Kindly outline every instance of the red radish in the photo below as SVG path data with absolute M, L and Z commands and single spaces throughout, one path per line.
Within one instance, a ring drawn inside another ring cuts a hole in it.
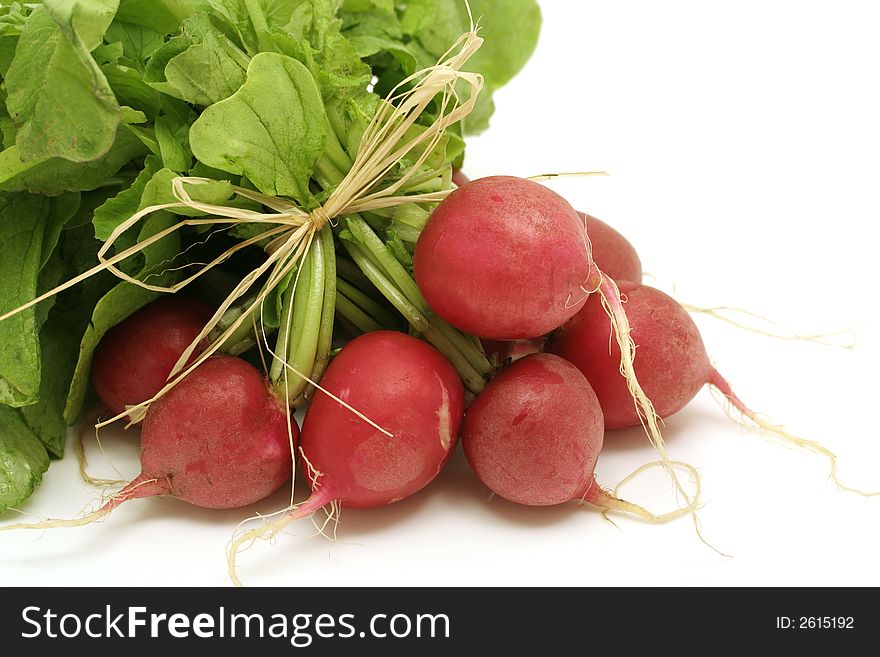
M 582 212 L 577 212 L 584 222 L 592 247 L 592 255 L 595 263 L 602 272 L 609 276 L 617 282 L 626 281 L 641 283 L 643 273 L 640 259 L 634 247 L 624 236 L 607 224 L 597 218 Z
M 201 300 L 173 295 L 164 297 L 140 309 L 109 331 L 103 338 L 95 351 L 92 363 L 92 379 L 98 396 L 113 415 L 124 413 L 127 407 L 152 399 L 165 385 L 168 377 L 179 358 L 196 338 L 213 315 L 213 310 Z M 206 339 L 194 353 L 191 362 L 208 344 Z
M 101 519 L 122 503 L 133 499 L 156 496 L 171 496 L 203 508 L 233 508 L 246 506 L 261 500 L 281 487 L 290 477 L 292 465 L 291 446 L 299 438 L 296 424 L 288 421 L 287 409 L 271 394 L 268 383 L 261 373 L 246 361 L 230 356 L 217 356 L 206 360 L 157 401 L 152 403 L 144 420 L 141 441 L 141 473 L 98 510 L 82 518 L 73 520 L 50 520 L 43 523 L 8 525 L 0 529 L 66 527 L 84 525 Z
M 654 288 L 625 281 L 620 286 L 631 328 L 630 336 L 636 345 L 637 355 L 634 365 L 638 379 L 660 418 L 668 417 L 685 407 L 704 385 L 709 384 L 722 393 L 729 403 L 746 418 L 761 428 L 795 445 L 825 455 L 832 463 L 832 478 L 840 488 L 866 494 L 842 484 L 837 477 L 836 456 L 822 445 L 793 436 L 764 419 L 746 406 L 732 390 L 729 384 L 712 365 L 697 327 L 690 316 L 674 299 Z M 598 299 L 591 298 L 580 312 L 573 318 L 551 339 L 547 349 L 575 364 L 591 383 L 604 413 L 606 429 L 616 429 L 637 426 L 642 422 L 631 396 L 626 379 L 620 375 L 619 347 L 612 337 L 606 314 Z
M 470 182 L 470 179 L 459 169 L 454 168 L 452 172 L 452 181 L 457 187 L 461 187 Z
M 658 415 L 663 419 L 682 409 L 715 374 L 695 323 L 674 299 L 656 289 L 630 282 L 621 282 L 619 287 L 631 325 L 631 335 L 636 345 L 635 370 L 643 389 L 651 400 Z M 568 360 L 579 368 L 590 381 L 602 406 L 606 428 L 615 429 L 641 425 L 641 420 L 629 392 L 626 380 L 619 373 L 619 347 L 611 338 L 611 328 L 599 299 L 590 299 L 582 311 L 569 321 L 549 343 L 548 350 Z
M 538 338 L 561 326 L 565 321 L 576 314 L 591 293 L 598 292 L 621 350 L 620 365 L 634 402 L 643 415 L 648 436 L 680 494 L 688 497 L 667 456 L 658 420 L 648 398 L 638 382 L 633 365 L 635 354 L 630 334 L 630 326 L 615 281 L 602 273 L 591 259 L 591 248 L 584 222 L 563 198 L 536 182 L 513 177 L 494 177 L 478 179 L 452 192 L 432 213 L 417 243 L 414 256 L 414 275 L 429 306 L 440 316 L 458 329 L 484 339 L 503 340 Z
M 242 543 L 261 537 L 273 536 L 289 522 L 307 516 L 332 503 L 351 508 L 367 508 L 388 505 L 416 493 L 439 474 L 456 445 L 464 407 L 464 389 L 455 369 L 436 349 L 421 340 L 393 331 L 378 331 L 365 334 L 349 342 L 331 362 L 307 411 L 303 426 L 300 449 L 312 488 L 312 496 L 275 523 L 244 533 L 234 542 L 230 552 L 230 574 L 238 584 L 233 568 L 236 553 Z
M 495 493 L 515 503 L 532 506 L 547 506 L 582 499 L 602 508 L 627 511 L 652 520 L 658 519 L 642 508 L 612 497 L 596 483 L 594 472 L 604 433 L 602 409 L 588 381 L 575 366 L 553 354 L 534 354 L 525 357 L 499 373 L 468 409 L 462 432 L 462 442 L 466 457 L 481 481 Z
M 564 198 L 538 183 L 514 177 L 490 177 L 476 180 L 454 191 L 434 210 L 418 240 L 414 256 L 415 278 L 430 307 L 453 326 L 479 337 L 498 340 L 509 340 L 539 337 L 558 327 L 580 309 L 592 288 L 586 286 L 599 274 L 592 265 L 583 222 Z

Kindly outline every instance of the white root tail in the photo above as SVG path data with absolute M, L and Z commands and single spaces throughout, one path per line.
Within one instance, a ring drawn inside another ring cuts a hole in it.
M 293 521 L 311 516 L 322 508 L 334 502 L 333 496 L 329 489 L 325 487 L 315 489 L 310 498 L 301 504 L 288 508 L 281 512 L 260 518 L 264 522 L 261 526 L 235 534 L 227 548 L 227 563 L 228 573 L 235 586 L 242 588 L 243 584 L 237 573 L 237 560 L 238 554 L 250 548 L 259 540 L 273 541 L 282 530 Z M 269 520 L 273 516 L 278 515 L 284 513 L 278 520 Z M 336 505 L 333 512 L 338 513 L 338 505 Z
M 809 451 L 827 458 L 830 464 L 830 478 L 840 490 L 854 493 L 866 497 L 880 496 L 880 491 L 866 491 L 846 485 L 840 479 L 838 475 L 838 456 L 820 443 L 793 435 L 780 426 L 769 421 L 746 406 L 733 391 L 730 384 L 713 368 L 709 383 L 723 395 L 726 401 L 730 403 L 743 417 L 745 423 L 771 435 L 783 442 L 792 446 Z

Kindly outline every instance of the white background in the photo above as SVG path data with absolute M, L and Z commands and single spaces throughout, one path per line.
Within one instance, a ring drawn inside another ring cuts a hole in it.
M 821 441 L 840 454 L 840 476 L 867 489 L 880 489 L 877 386 L 874 379 L 880 348 L 876 263 L 880 168 L 880 17 L 874 2 L 597 2 L 544 0 L 544 32 L 537 53 L 521 76 L 497 95 L 498 110 L 490 132 L 470 144 L 466 171 L 472 176 L 602 169 L 611 177 L 574 179 L 553 183 L 576 206 L 608 221 L 631 239 L 658 285 L 693 304 L 741 306 L 807 333 L 859 326 L 857 347 L 850 351 L 758 337 L 705 317 L 698 320 L 711 356 L 745 401 L 803 436 Z M 721 557 L 700 542 L 687 519 L 660 527 L 615 517 L 616 527 L 586 507 L 522 508 L 488 496 L 459 454 L 445 473 L 423 493 L 385 509 L 344 512 L 335 545 L 313 535 L 308 521 L 295 525 L 273 545 L 260 545 L 241 559 L 241 576 L 249 585 L 635 585 L 880 585 L 880 498 L 866 499 L 834 489 L 822 458 L 777 446 L 739 427 L 704 390 L 687 409 L 668 421 L 665 432 L 671 454 L 699 466 L 706 489 L 701 517 L 705 538 L 732 558 Z M 174 500 L 141 500 L 125 505 L 99 526 L 0 535 L 0 582 L 7 585 L 65 584 L 162 585 L 226 584 L 224 547 L 238 521 L 256 510 L 271 511 L 285 504 L 283 492 L 251 510 L 203 511 Z M 72 517 L 92 506 L 100 494 L 78 481 L 72 453 L 50 470 L 41 489 L 21 510 L 39 516 Z M 599 482 L 609 486 L 654 456 L 639 429 L 607 436 L 598 469 Z M 668 485 L 658 473 L 626 488 L 626 496 L 659 511 L 672 503 Z M 137 473 L 135 436 L 104 438 L 115 464 L 129 478 Z M 91 444 L 95 472 L 112 473 Z

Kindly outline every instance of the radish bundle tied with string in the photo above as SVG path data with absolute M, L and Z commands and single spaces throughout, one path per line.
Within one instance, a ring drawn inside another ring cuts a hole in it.
M 142 208 L 115 228 L 98 252 L 99 264 L 3 316 L 1 321 L 103 271 L 152 292 L 174 294 L 244 249 L 262 244 L 267 258 L 238 282 L 175 365 L 166 384 L 156 395 L 96 424 L 99 428 L 121 419 L 134 423 L 142 421 L 150 409 L 183 385 L 249 321 L 273 360 L 266 366 L 275 395 L 282 400 L 287 420 L 288 466 L 294 460 L 296 437 L 289 407 L 302 401 L 307 385 L 317 386 L 329 356 L 334 313 L 335 253 L 332 229 L 339 229 L 337 218 L 363 223 L 363 233 L 370 229 L 357 213 L 441 201 L 447 191 L 418 191 L 425 182 L 443 176 L 445 171 L 422 167 L 444 139 L 446 130 L 473 110 L 482 82 L 481 74 L 459 70 L 483 42 L 474 30 L 462 36 L 438 64 L 420 71 L 401 82 L 378 107 L 362 138 L 349 170 L 328 192 L 323 203 L 305 210 L 292 200 L 201 177 L 175 177 L 170 184 L 175 200 Z M 157 285 L 126 273 L 122 263 L 184 227 L 242 226 L 257 225 L 264 229 L 227 250 L 174 285 Z M 472 340 L 430 316 L 422 300 L 408 300 L 406 290 L 400 294 L 414 310 L 413 326 L 457 365 L 463 378 L 478 389 L 491 368 Z M 7 526 L 3 529 L 79 525 L 100 519 L 124 500 L 151 495 L 173 494 L 153 472 L 150 477 L 139 476 L 94 513 L 77 520 Z M 113 255 L 108 254 L 126 232 L 153 213 L 172 209 L 193 211 L 206 217 L 180 216 L 176 223 Z M 265 300 L 287 280 L 277 344 L 273 349 L 266 340 L 267 331 L 259 331 Z M 307 319 L 311 330 L 299 332 L 292 330 L 302 295 L 298 283 L 307 276 L 319 282 L 320 298 Z M 265 207 L 269 212 L 200 201 L 198 191 L 207 187 L 215 196 L 218 188 Z M 389 263 L 372 255 L 373 242 L 362 236 L 367 246 L 350 245 L 353 260 L 366 262 L 365 269 L 396 273 Z M 221 324 L 227 313 L 260 282 L 259 291 L 234 313 L 232 319 Z M 336 401 L 384 434 L 390 433 L 335 396 Z M 416 125 L 430 106 L 434 113 L 428 126 Z M 194 349 L 208 337 L 209 345 L 196 355 Z M 412 160 L 401 174 L 396 173 L 406 157 Z M 266 53 L 257 57 L 280 59 L 281 55 Z M 296 360 L 304 351 L 308 357 L 302 362 Z M 299 65 L 287 57 L 286 65 Z
M 483 41 L 474 29 L 460 37 L 439 63 L 407 77 L 389 93 L 366 128 L 353 160 L 342 152 L 335 153 L 337 162 L 321 171 L 309 204 L 204 177 L 175 176 L 169 183 L 174 200 L 144 207 L 116 226 L 97 254 L 100 264 L 0 318 L 1 321 L 103 271 L 154 293 L 175 294 L 245 249 L 261 246 L 266 259 L 237 282 L 172 370 L 164 387 L 151 397 L 98 424 L 103 426 L 123 418 L 135 423 L 150 417 L 150 409 L 170 396 L 218 352 L 235 352 L 252 340 L 269 354 L 265 365 L 274 395 L 282 401 L 287 421 L 288 466 L 296 455 L 296 437 L 290 411 L 317 389 L 389 439 L 395 436 L 355 407 L 322 388 L 319 382 L 330 357 L 336 299 L 337 240 L 363 275 L 405 319 L 413 331 L 448 359 L 471 394 L 482 392 L 494 370 L 476 339 L 458 330 L 431 310 L 411 274 L 363 215 L 391 210 L 427 219 L 424 205 L 437 203 L 449 196 L 448 165 L 432 165 L 432 155 L 448 137 L 447 130 L 471 114 L 484 81 L 480 74 L 461 70 Z M 125 272 L 123 262 L 185 227 L 198 228 L 256 226 L 260 228 L 173 285 L 154 284 Z M 698 500 L 683 486 L 665 449 L 656 412 L 638 382 L 632 365 L 636 354 L 617 285 L 593 264 L 589 240 L 582 226 L 577 237 L 583 244 L 590 267 L 577 286 L 582 297 L 598 294 L 611 321 L 621 354 L 620 369 L 650 438 L 684 502 L 684 512 L 694 514 Z M 7 526 L 3 528 L 82 525 L 101 518 L 124 500 L 151 495 L 176 494 L 156 472 L 142 474 L 96 512 L 78 520 Z M 168 210 L 184 213 L 173 224 L 109 256 L 126 233 L 149 215 Z M 259 53 L 250 66 L 279 67 L 309 73 L 298 61 L 275 53 Z M 275 348 L 268 343 L 264 319 L 265 305 L 270 299 L 281 308 Z M 302 515 L 291 501 L 287 521 Z M 237 199 L 237 203 L 208 202 L 223 195 Z M 270 537 L 275 531 L 260 531 L 245 537 Z M 196 346 L 207 338 L 209 345 L 196 355 Z M 570 298 L 565 304 L 567 311 L 576 307 Z M 418 121 L 430 115 L 427 125 Z M 439 180 L 439 189 L 428 189 Z M 260 211 L 245 205 L 258 204 Z M 191 131 L 197 135 L 197 120 Z

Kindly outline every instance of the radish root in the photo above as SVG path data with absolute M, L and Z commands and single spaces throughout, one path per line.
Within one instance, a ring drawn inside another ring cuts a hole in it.
M 684 506 L 659 516 L 648 513 L 648 518 L 629 507 L 621 507 L 617 505 L 604 506 L 603 516 L 607 517 L 609 510 L 618 510 L 636 515 L 653 524 L 667 522 L 687 514 L 691 515 L 696 533 L 702 543 L 721 556 L 732 559 L 732 555 L 723 552 L 707 541 L 703 535 L 701 523 L 696 512 L 701 507 L 700 500 L 702 493 L 702 480 L 694 465 L 678 460 L 669 462 L 674 467 L 686 471 L 695 488 L 693 500 Z M 641 465 L 619 482 L 608 497 L 615 502 L 623 501 L 618 498 L 620 489 L 648 470 L 658 467 L 666 469 L 665 464 L 660 461 L 654 461 Z M 631 505 L 643 511 L 642 507 Z M 632 503 L 624 502 L 625 506 Z
M 108 487 L 127 484 L 129 480 L 121 479 L 109 479 L 92 477 L 88 472 L 88 460 L 85 452 L 84 439 L 87 427 L 95 429 L 95 436 L 100 449 L 104 452 L 98 433 L 99 429 L 98 424 L 105 408 L 98 406 L 84 417 L 76 429 L 73 444 L 74 449 L 78 462 L 80 477 L 88 484 L 97 487 Z
M 790 341 L 807 342 L 849 350 L 855 349 L 857 345 L 855 328 L 819 334 L 800 334 L 774 321 L 747 310 L 729 306 L 701 307 L 682 303 L 681 306 L 688 312 L 694 314 L 703 314 L 727 323 L 737 328 L 771 338 Z M 748 321 L 757 322 L 768 328 L 764 328 Z M 736 319 L 738 315 L 742 320 Z M 846 337 L 846 341 L 841 340 Z
M 263 524 L 259 527 L 241 532 L 233 536 L 227 549 L 227 561 L 228 573 L 235 586 L 242 588 L 243 584 L 238 576 L 236 563 L 238 554 L 250 548 L 259 540 L 274 541 L 277 536 L 289 523 L 302 518 L 310 517 L 319 510 L 334 501 L 332 493 L 326 488 L 314 490 L 311 497 L 303 503 L 268 516 L 262 516 Z M 323 530 L 329 522 L 334 521 L 333 513 L 337 513 L 338 506 L 334 506 L 326 522 L 319 529 L 319 533 L 324 534 Z M 279 520 L 268 520 L 273 516 L 283 514 Z
M 636 346 L 631 336 L 631 328 L 616 283 L 609 277 L 599 272 L 601 279 L 598 289 L 604 310 L 611 320 L 614 335 L 621 352 L 620 372 L 625 378 L 643 426 L 650 440 L 660 457 L 660 462 L 671 478 L 678 492 L 686 502 L 691 513 L 695 513 L 695 504 L 679 479 L 672 462 L 668 456 L 660 428 L 660 419 L 655 410 L 652 403 L 639 384 L 634 368 L 634 362 L 636 354 Z M 695 474 L 699 481 L 699 474 Z
M 121 504 L 133 499 L 162 495 L 168 493 L 168 486 L 157 479 L 147 479 L 142 476 L 134 480 L 120 491 L 112 495 L 99 509 L 79 518 L 69 519 L 48 519 L 44 521 L 33 523 L 18 523 L 0 526 L 0 531 L 24 529 L 46 529 L 83 526 L 100 521 Z
M 695 486 L 695 491 L 692 498 L 685 505 L 666 513 L 657 515 L 640 506 L 619 497 L 619 489 L 646 470 L 655 467 L 666 467 L 660 460 L 641 466 L 618 483 L 612 491 L 605 490 L 595 480 L 584 496 L 583 501 L 603 510 L 603 515 L 614 510 L 632 515 L 652 524 L 661 524 L 695 512 L 699 507 L 699 502 L 702 491 L 702 482 L 695 467 L 682 461 L 670 461 L 670 467 L 679 468 L 688 472 Z
M 783 442 L 819 455 L 826 457 L 830 464 L 830 478 L 840 490 L 854 493 L 866 497 L 880 496 L 880 491 L 869 492 L 846 485 L 838 478 L 838 458 L 836 454 L 818 442 L 798 437 L 788 432 L 781 426 L 774 424 L 753 411 L 744 404 L 733 391 L 729 383 L 722 377 L 718 371 L 713 369 L 709 383 L 724 396 L 725 400 L 743 416 L 743 423 L 756 428 L 773 436 Z

